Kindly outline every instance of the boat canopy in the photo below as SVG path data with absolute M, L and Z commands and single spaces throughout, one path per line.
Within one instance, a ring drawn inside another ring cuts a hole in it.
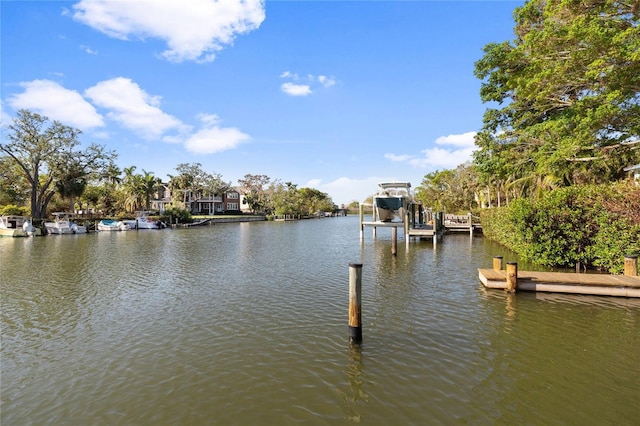
M 397 197 L 376 197 L 375 201 L 376 207 L 381 208 L 387 210 L 399 210 L 402 206 L 402 199 Z
M 381 189 L 388 189 L 403 188 L 407 189 L 407 190 L 411 188 L 411 183 L 409 182 L 383 182 L 378 184 Z

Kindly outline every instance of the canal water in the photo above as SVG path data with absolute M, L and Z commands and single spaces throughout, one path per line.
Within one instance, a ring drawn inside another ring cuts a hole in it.
M 1 320 L 1 425 L 181 425 L 486 424 L 636 424 L 640 418 L 640 302 L 635 299 L 523 293 L 509 295 L 500 290 L 485 290 L 478 281 L 477 268 L 491 267 L 493 256 L 504 255 L 507 262 L 519 259 L 479 236 L 448 235 L 434 247 L 431 241 L 412 241 L 409 250 L 399 241 L 397 257 L 391 256 L 390 229 L 380 229 L 374 241 L 369 227 L 361 243 L 357 217 L 343 217 L 283 223 L 264 222 L 157 231 L 152 230 L 0 240 Z M 363 262 L 363 345 L 351 347 L 348 342 L 348 282 L 350 262 Z

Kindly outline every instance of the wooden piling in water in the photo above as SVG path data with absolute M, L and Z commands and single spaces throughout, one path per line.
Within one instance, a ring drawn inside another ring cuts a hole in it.
M 350 263 L 349 266 L 349 342 L 355 344 L 360 344 L 362 341 L 361 306 L 362 273 L 362 263 Z
M 360 203 L 359 206 L 359 214 L 360 234 L 360 240 L 363 241 L 364 239 L 364 207 L 362 203 Z
M 392 255 L 395 256 L 397 255 L 397 227 L 392 227 L 392 245 L 391 247 Z
M 627 276 L 638 276 L 637 263 L 638 256 L 634 255 L 625 255 L 624 260 L 624 275 Z
M 505 290 L 509 292 L 515 292 L 517 289 L 517 262 L 508 262 L 506 266 L 506 286 Z
M 493 270 L 498 271 L 502 270 L 502 265 L 503 257 L 501 256 L 494 256 L 493 261 Z

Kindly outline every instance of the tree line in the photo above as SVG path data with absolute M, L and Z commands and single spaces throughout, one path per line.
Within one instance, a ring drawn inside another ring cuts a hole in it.
M 24 209 L 27 205 L 31 218 L 42 219 L 52 210 L 65 210 L 73 212 L 79 209 L 92 209 L 106 216 L 124 215 L 140 210 L 150 210 L 151 202 L 155 195 L 169 191 L 171 198 L 171 208 L 176 212 L 187 209 L 187 201 L 204 197 L 221 196 L 232 188 L 231 182 L 224 181 L 220 174 L 205 171 L 200 163 L 183 163 L 176 165 L 176 175 L 169 175 L 166 183 L 149 171 L 136 172 L 136 165 L 121 169 L 115 164 L 117 153 L 97 144 L 91 144 L 82 150 L 78 138 L 81 131 L 28 110 L 19 110 L 0 146 L 0 206 L 9 206 L 13 209 Z M 306 215 L 321 211 L 332 211 L 337 208 L 327 193 L 311 188 L 299 188 L 291 182 L 282 182 L 264 175 L 247 174 L 239 182 L 240 190 L 245 196 L 245 201 L 254 213 L 284 215 Z
M 483 118 L 483 125 L 475 137 L 476 150 L 472 162 L 450 170 L 437 171 L 426 175 L 417 190 L 418 199 L 429 206 L 450 211 L 471 211 L 483 207 L 498 206 L 520 197 L 539 197 L 546 191 L 577 185 L 605 184 L 629 177 L 629 168 L 640 163 L 640 9 L 640 0 L 532 0 L 514 10 L 514 39 L 485 45 L 483 55 L 475 64 L 474 74 L 481 81 L 480 98 L 488 106 Z
M 476 135 L 473 161 L 451 170 L 436 171 L 426 175 L 416 191 L 418 200 L 435 210 L 455 212 L 476 211 L 481 215 L 484 235 L 499 242 L 531 262 L 547 266 L 592 267 L 620 273 L 624 254 L 640 254 L 640 183 L 631 174 L 640 167 L 640 0 L 531 0 L 514 10 L 514 39 L 485 45 L 483 56 L 475 64 L 474 74 L 481 80 L 480 99 L 489 106 L 483 117 L 483 125 Z

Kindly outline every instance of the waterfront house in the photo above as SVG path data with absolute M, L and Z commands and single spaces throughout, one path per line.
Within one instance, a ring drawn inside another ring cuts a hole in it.
M 188 191 L 185 195 L 185 208 L 193 214 L 200 215 L 231 214 L 238 214 L 241 212 L 240 207 L 241 200 L 239 191 L 231 187 L 228 191 L 222 194 L 215 194 L 204 191 L 195 191 L 197 192 Z
M 245 188 L 239 187 L 234 187 L 234 190 L 238 193 L 239 197 L 239 208 L 242 214 L 250 214 L 254 213 L 253 211 L 246 200 Z
M 156 188 L 156 192 L 151 200 L 150 206 L 151 210 L 158 211 L 161 215 L 171 203 L 171 196 L 168 184 L 162 183 Z

